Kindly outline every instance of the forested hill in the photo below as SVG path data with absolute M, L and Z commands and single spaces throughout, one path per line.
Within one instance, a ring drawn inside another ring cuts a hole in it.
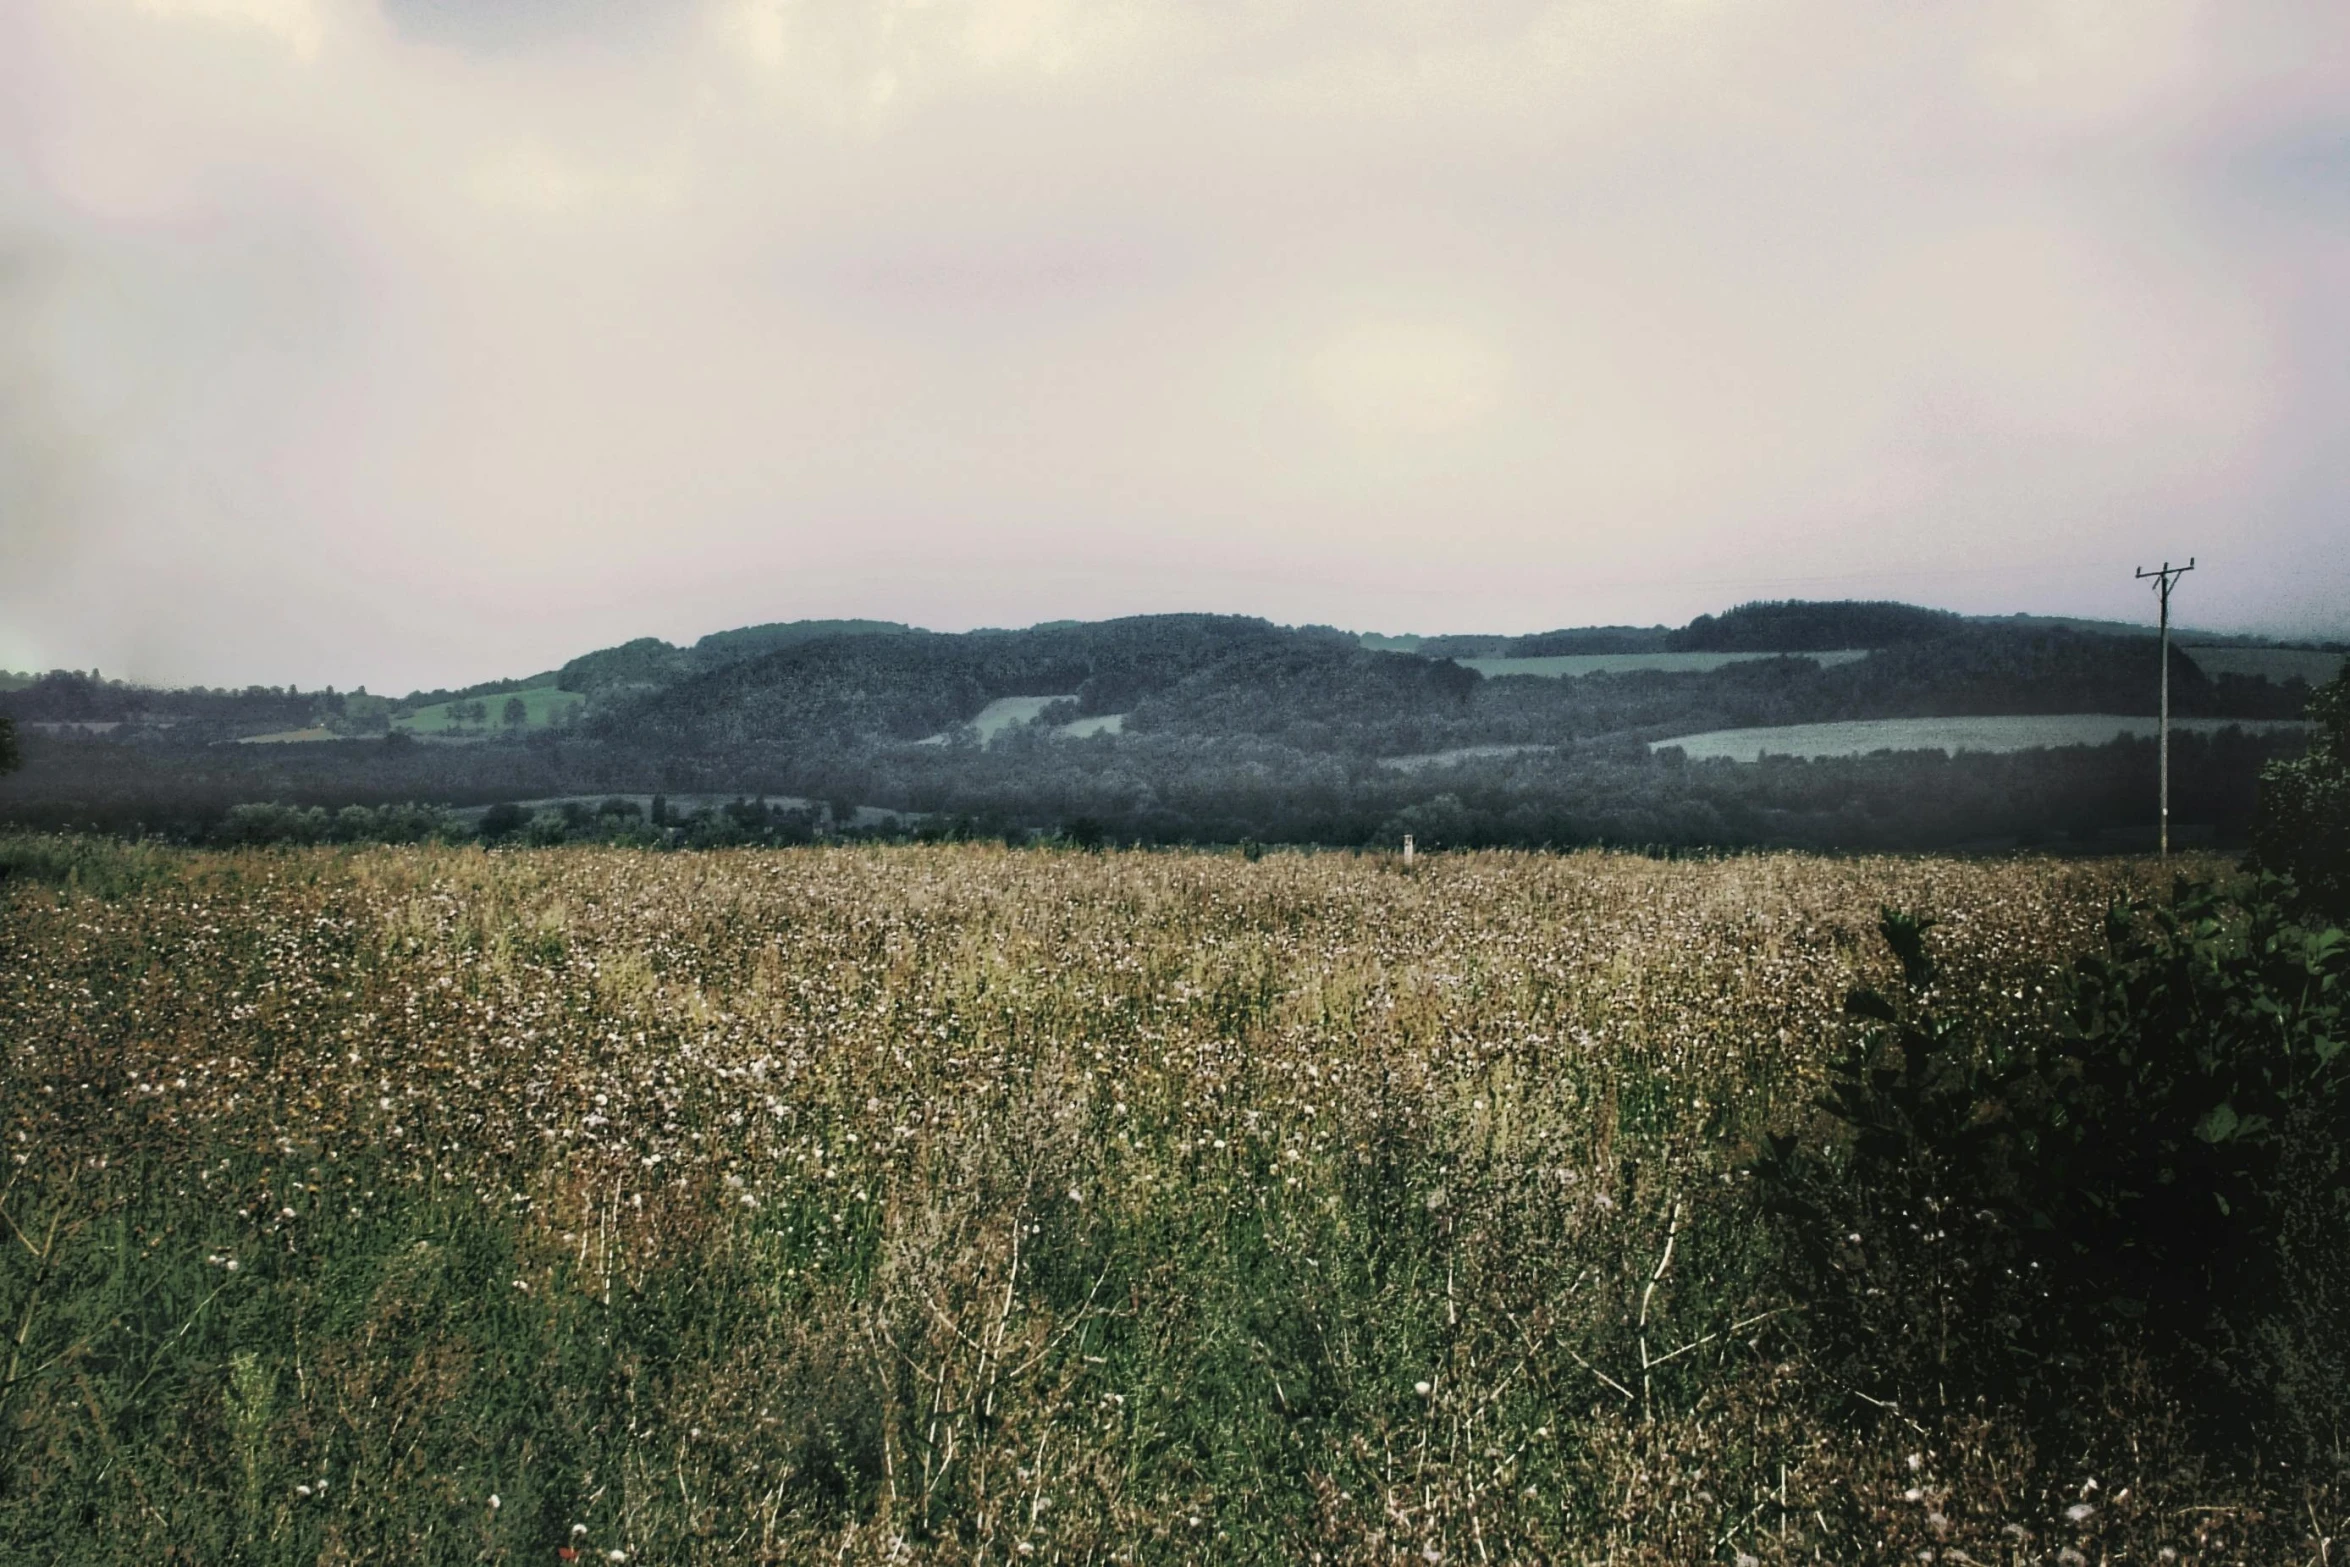
M 915 741 L 968 723 L 994 699 L 1021 696 L 1073 697 L 1069 718 L 1123 711 L 1202 672 L 1242 665 L 1275 649 L 1341 660 L 1381 659 L 1339 631 L 1291 629 L 1244 617 L 1169 615 L 1024 630 L 830 637 L 802 642 L 606 708 L 590 720 L 590 734 L 605 740 L 662 750 L 703 754 Z M 1398 657 L 1417 666 L 1432 661 Z
M 0 781 L 0 821 L 179 823 L 192 832 L 238 803 L 475 805 L 608 794 L 783 797 L 822 803 L 800 821 L 839 831 L 883 811 L 1022 834 L 1087 822 L 1112 835 L 1153 840 L 1369 842 L 1410 830 L 1426 842 L 1643 841 L 1893 847 L 2020 839 L 2059 828 L 2083 840 L 2150 819 L 2151 741 L 2114 738 L 2157 706 L 2155 638 L 2045 622 L 1969 620 L 1904 604 L 1745 605 L 1677 627 L 1588 626 L 1526 636 L 1377 637 L 1235 616 L 1168 615 L 949 634 L 872 621 L 786 623 L 718 633 L 684 647 L 649 638 L 584 655 L 545 675 L 396 700 L 328 691 L 167 692 L 58 673 L 0 693 L 23 738 L 24 771 Z M 2173 711 L 2204 726 L 2246 720 L 2252 731 L 2179 735 L 2178 820 L 2225 837 L 2248 823 L 2259 765 L 2299 743 L 2256 726 L 2295 718 L 2338 660 L 2323 652 L 2238 647 L 2172 650 Z M 2037 717 L 2038 753 L 1948 758 L 1933 750 L 1796 763 L 1686 761 L 1677 739 L 1779 727 Z
M 1231 617 L 1162 616 L 1011 632 L 869 636 L 817 639 L 610 702 L 589 717 L 586 733 L 599 742 L 650 755 L 783 763 L 936 739 L 950 743 L 993 702 L 1019 697 L 1067 699 L 1035 717 L 1047 730 L 1115 714 L 1126 736 L 1179 735 L 1202 741 L 1249 736 L 1315 754 L 1373 758 L 1496 744 L 1543 744 L 1615 734 L 1651 739 L 1692 730 L 1859 719 L 2057 713 L 2151 714 L 2156 703 L 2153 639 L 2098 636 L 2057 629 L 1986 628 L 1951 619 L 1937 637 L 1910 639 L 1843 663 L 1797 656 L 1721 662 L 1711 667 L 1610 670 L 1579 678 L 1510 673 L 1507 659 L 1483 673 L 1451 658 L 1365 648 L 1350 635 Z M 2291 718 L 2303 700 L 2294 688 L 2238 676 L 2210 677 L 2174 648 L 2173 706 L 2183 717 Z M 1798 622 L 1799 635 L 1819 635 L 1825 619 Z
M 663 687 L 789 647 L 859 636 L 913 634 L 915 629 L 902 623 L 870 620 L 817 620 L 766 624 L 709 634 L 688 648 L 648 637 L 580 656 L 562 666 L 553 682 L 563 690 L 590 696 L 604 696 Z

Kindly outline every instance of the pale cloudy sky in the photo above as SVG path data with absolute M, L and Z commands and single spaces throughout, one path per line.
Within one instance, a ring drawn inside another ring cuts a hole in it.
M 2197 625 L 2345 631 L 2350 617 L 2350 7 L 2339 0 L 1490 0 L 8 0 L 0 6 L 0 667 L 70 665 L 169 681 L 414 686 L 525 672 L 608 642 L 802 616 L 881 615 L 943 628 L 1204 608 L 1394 632 L 1677 620 L 1748 597 L 1897 596 L 1969 610 L 2149 614 L 2132 566 L 2197 554 L 2181 609 Z

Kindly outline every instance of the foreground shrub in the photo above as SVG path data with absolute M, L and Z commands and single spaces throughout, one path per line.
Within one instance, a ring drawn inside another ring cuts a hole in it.
M 2254 861 L 2268 870 L 2294 877 L 2301 897 L 2322 914 L 2337 919 L 2350 917 L 2350 664 L 2313 694 L 2307 712 L 2315 727 L 2307 753 L 2301 758 L 2271 763 L 2262 773 L 2259 817 L 2255 826 Z
M 2108 919 L 2107 953 L 2078 961 L 2053 1021 L 2038 1033 L 1988 1024 L 1939 995 L 1925 921 L 1887 910 L 1880 931 L 1903 967 L 1899 996 L 1856 989 L 1845 1002 L 1857 1034 L 1819 1103 L 1843 1135 L 1824 1145 L 1776 1136 L 1758 1170 L 1822 1364 L 1870 1402 L 1951 1410 L 1997 1400 L 2059 1425 L 2090 1410 L 2099 1378 L 2141 1358 L 2223 1453 L 2311 1455 L 2336 1448 L 2334 1412 L 2350 1389 L 2340 1345 L 2350 1299 L 2344 1260 L 2350 1096 L 2341 1060 L 2350 942 L 2340 929 L 2299 923 L 2288 910 L 2289 885 L 2267 879 L 2236 895 L 2183 884 L 2169 905 L 2118 907 Z

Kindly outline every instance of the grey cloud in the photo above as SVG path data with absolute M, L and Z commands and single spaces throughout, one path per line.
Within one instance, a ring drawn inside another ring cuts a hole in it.
M 588 38 L 642 44 L 691 25 L 696 9 L 688 0 L 379 0 L 384 15 L 402 35 L 419 41 L 493 53 L 508 52 L 571 39 Z
M 2340 302 L 2338 6 L 2244 0 L 2226 50 L 2205 49 L 2218 0 L 2007 0 L 1928 21 L 1862 1 L 1518 4 L 1466 26 L 1406 0 L 1296 0 L 1271 8 L 1134 0 L 709 0 L 703 4 L 461 5 L 368 0 L 40 0 L 0 15 L 0 164 L 27 171 L 0 218 L 30 244 L 116 258 L 108 288 L 0 300 L 10 392 L 78 437 L 38 603 L 0 583 L 0 625 L 47 659 L 180 678 L 434 684 L 551 664 L 584 646 L 799 615 L 867 614 L 946 627 L 1189 607 L 1403 630 L 1675 619 L 1757 592 L 1883 593 L 1982 609 L 2139 614 L 2138 555 L 2199 553 L 2198 623 L 2315 624 L 2350 599 L 2339 422 L 2350 414 L 2350 317 Z M 86 388 L 139 387 L 138 418 L 91 423 Z
M 39 344 L 59 261 L 50 247 L 34 236 L 0 234 L 0 577 L 22 584 L 37 582 L 72 549 L 80 478 L 88 456 L 81 436 L 61 408 L 62 390 Z M 18 651 L 0 645 L 0 660 Z

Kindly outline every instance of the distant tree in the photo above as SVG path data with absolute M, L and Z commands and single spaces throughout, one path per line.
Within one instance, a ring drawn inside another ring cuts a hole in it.
M 520 731 L 528 722 L 528 705 L 521 696 L 515 695 L 508 698 L 502 709 L 502 721 L 509 730 Z
M 533 817 L 518 805 L 510 802 L 501 802 L 490 807 L 481 820 L 480 833 L 484 841 L 499 841 L 515 835 L 531 823 Z
M 0 775 L 15 770 L 20 764 L 21 758 L 15 735 L 13 720 L 7 714 L 0 714 Z
M 1466 704 L 1483 678 L 1478 672 L 1448 658 L 1434 663 L 1429 667 L 1428 678 L 1432 687 L 1444 697 L 1457 704 Z

